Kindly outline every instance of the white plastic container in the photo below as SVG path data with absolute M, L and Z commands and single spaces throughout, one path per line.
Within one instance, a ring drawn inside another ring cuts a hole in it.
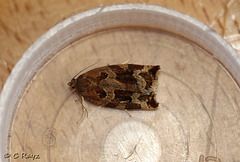
M 1 161 L 8 161 L 2 155 L 8 151 L 8 134 L 11 127 L 12 118 L 26 88 L 33 78 L 44 66 L 52 58 L 60 51 L 74 42 L 88 35 L 94 34 L 99 31 L 103 31 L 109 29 L 123 27 L 137 27 L 152 28 L 156 30 L 163 30 L 185 38 L 201 47 L 210 53 L 231 75 L 239 86 L 240 82 L 240 55 L 217 33 L 206 25 L 189 16 L 173 10 L 158 6 L 145 4 L 121 4 L 119 5 L 104 6 L 80 13 L 69 18 L 56 25 L 36 41 L 24 54 L 12 71 L 5 85 L 1 94 L 0 105 L 0 149 Z

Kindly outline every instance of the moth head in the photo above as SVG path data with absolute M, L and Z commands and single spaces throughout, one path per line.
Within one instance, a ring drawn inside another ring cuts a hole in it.
M 74 78 L 67 84 L 73 89 L 77 88 L 76 87 L 77 80 Z

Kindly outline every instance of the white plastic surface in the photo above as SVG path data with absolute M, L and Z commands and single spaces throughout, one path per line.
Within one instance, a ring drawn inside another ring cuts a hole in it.
M 25 53 L 21 59 L 14 68 L 5 85 L 1 94 L 0 105 L 0 147 L 1 161 L 8 161 L 1 156 L 6 152 L 8 152 L 8 133 L 10 126 L 13 113 L 27 85 L 48 60 L 65 47 L 76 40 L 85 36 L 102 30 L 125 26 L 130 26 L 149 27 L 168 31 L 184 37 L 192 41 L 201 46 L 212 54 L 215 58 L 220 61 L 240 85 L 240 57 L 232 47 L 219 35 L 213 30 L 204 24 L 195 19 L 181 13 L 162 7 L 152 5 L 140 4 L 121 4 L 119 5 L 105 6 L 80 13 L 65 20 L 51 29 L 34 43 Z

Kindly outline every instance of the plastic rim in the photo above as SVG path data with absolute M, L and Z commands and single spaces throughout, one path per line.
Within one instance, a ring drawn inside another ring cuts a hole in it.
M 159 6 L 147 4 L 122 4 L 100 7 L 83 12 L 73 16 L 61 22 L 52 28 L 37 40 L 24 54 L 12 71 L 5 84 L 2 91 L 0 101 L 0 146 L 0 155 L 4 155 L 4 153 L 8 151 L 8 133 L 10 129 L 12 116 L 15 109 L 26 87 L 35 75 L 47 61 L 55 55 L 59 51 L 71 43 L 80 38 L 98 31 L 121 26 L 135 26 L 155 28 L 168 31 L 184 37 L 196 43 L 211 53 L 232 75 L 239 85 L 240 83 L 240 56 L 219 34 L 203 23 L 189 16 L 179 12 Z M 1 156 L 2 161 L 8 159 L 5 159 Z

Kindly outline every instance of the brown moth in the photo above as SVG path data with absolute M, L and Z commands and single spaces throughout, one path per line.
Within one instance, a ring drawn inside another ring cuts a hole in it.
M 68 84 L 72 89 L 75 89 L 77 94 L 84 97 L 84 99 L 96 105 L 112 108 L 118 109 L 137 110 L 157 110 L 159 103 L 155 100 L 156 95 L 154 91 L 156 87 L 157 76 L 157 72 L 160 68 L 160 66 L 146 65 L 124 64 L 120 64 L 118 65 L 113 65 L 101 67 L 91 70 L 81 75 L 77 79 L 73 78 Z

